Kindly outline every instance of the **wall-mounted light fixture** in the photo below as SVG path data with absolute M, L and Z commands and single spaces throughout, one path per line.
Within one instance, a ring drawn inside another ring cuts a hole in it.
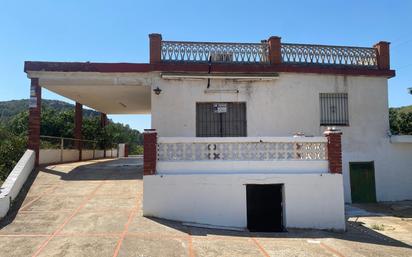
M 154 89 L 153 90 L 156 95 L 160 95 L 160 94 L 162 90 L 158 87 L 157 87 Z

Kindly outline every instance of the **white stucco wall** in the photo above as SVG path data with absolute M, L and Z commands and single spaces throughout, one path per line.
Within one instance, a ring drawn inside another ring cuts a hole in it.
M 82 152 L 82 160 L 88 160 L 93 159 L 93 150 L 91 150 L 83 149 Z
M 40 149 L 39 156 L 39 164 L 48 164 L 61 162 L 61 150 L 59 149 Z
M 194 137 L 196 130 L 196 102 L 246 102 L 247 116 L 247 136 L 291 136 L 295 132 L 303 132 L 307 135 L 321 136 L 326 127 L 320 126 L 320 114 L 319 93 L 348 93 L 349 111 L 349 126 L 337 127 L 343 131 L 342 147 L 343 151 L 343 167 L 345 198 L 347 202 L 351 202 L 349 170 L 349 161 L 375 161 L 376 190 L 378 201 L 412 199 L 412 167 L 411 163 L 412 147 L 394 145 L 389 142 L 388 132 L 389 128 L 388 109 L 387 78 L 383 77 L 351 76 L 310 74 L 280 73 L 278 80 L 255 82 L 242 82 L 230 80 L 211 80 L 211 89 L 237 89 L 240 93 L 205 93 L 207 80 L 164 80 L 154 73 L 152 88 L 160 87 L 162 91 L 160 95 L 151 94 L 152 110 L 152 128 L 156 128 L 160 137 Z
M 61 149 L 40 149 L 39 162 L 41 164 L 61 163 Z M 70 162 L 79 160 L 79 151 L 75 149 L 63 149 L 63 162 Z M 82 152 L 82 160 L 88 160 L 93 159 L 93 150 L 83 149 Z M 107 158 L 111 158 L 112 153 L 114 158 L 118 157 L 117 156 L 117 148 L 112 150 L 106 150 Z M 102 158 L 104 157 L 104 150 L 95 150 L 95 159 Z
M 26 181 L 31 172 L 34 168 L 35 162 L 35 152 L 32 150 L 26 150 L 26 151 L 8 176 L 6 180 L 2 185 L 0 191 L 0 218 L 4 217 L 7 213 L 12 202 L 18 195 L 23 185 Z
M 162 175 L 144 176 L 144 195 L 143 210 L 145 216 L 152 216 L 174 220 L 204 224 L 245 228 L 247 224 L 246 189 L 245 184 L 284 184 L 284 218 L 285 226 L 289 228 L 310 228 L 343 230 L 345 226 L 343 190 L 342 185 L 342 176 L 337 174 L 229 174 L 199 175 Z
M 104 156 L 104 150 L 95 150 L 95 158 L 103 158 Z
M 121 145 L 120 143 L 118 147 L 119 155 L 118 157 L 124 157 L 125 155 L 125 148 L 126 146 L 123 142 Z

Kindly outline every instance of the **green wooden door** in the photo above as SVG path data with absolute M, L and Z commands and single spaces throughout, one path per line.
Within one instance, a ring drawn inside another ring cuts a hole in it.
M 352 162 L 354 163 L 349 163 L 350 167 L 350 181 L 352 201 L 354 203 L 367 203 L 376 202 L 375 180 L 374 171 L 374 162 Z

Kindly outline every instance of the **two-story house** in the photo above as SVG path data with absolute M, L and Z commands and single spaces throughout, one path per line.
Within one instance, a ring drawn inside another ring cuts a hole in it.
M 126 113 L 131 114 L 151 113 L 152 129 L 145 132 L 144 179 L 144 215 L 200 224 L 226 227 L 247 228 L 257 231 L 277 231 L 288 227 L 334 229 L 345 229 L 344 202 L 362 202 L 412 199 L 412 145 L 409 138 L 389 136 L 387 80 L 396 74 L 389 66 L 389 42 L 380 42 L 372 47 L 352 47 L 282 43 L 280 37 L 271 37 L 258 43 L 222 43 L 163 41 L 160 34 L 150 34 L 150 63 L 88 63 L 26 62 L 25 70 L 32 82 L 31 88 L 32 104 L 30 111 L 30 147 L 38 150 L 38 130 L 39 103 L 43 87 L 106 114 Z

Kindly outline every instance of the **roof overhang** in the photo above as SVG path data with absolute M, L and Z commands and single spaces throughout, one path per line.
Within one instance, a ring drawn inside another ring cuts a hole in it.
M 40 86 L 67 98 L 104 113 L 109 114 L 149 114 L 151 109 L 151 78 L 154 74 L 146 73 L 123 74 L 111 73 L 85 72 L 61 72 L 39 71 L 27 71 L 28 78 L 38 78 Z

